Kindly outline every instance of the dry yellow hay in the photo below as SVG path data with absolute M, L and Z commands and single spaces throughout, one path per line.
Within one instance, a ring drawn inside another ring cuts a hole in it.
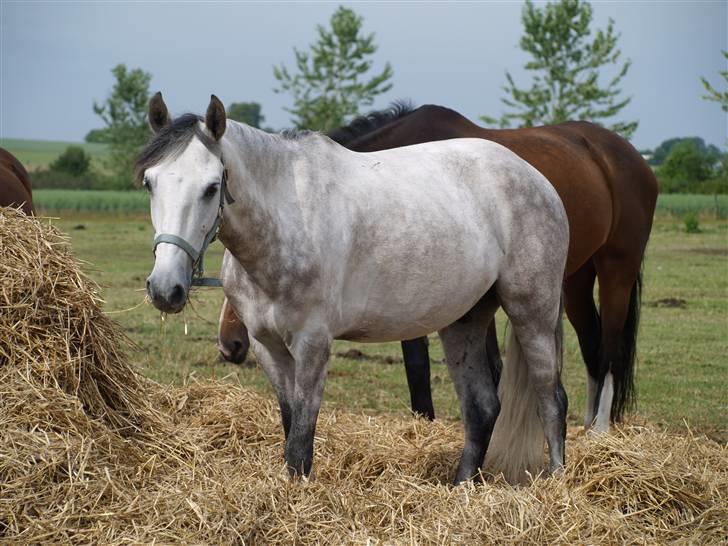
M 728 538 L 728 449 L 700 436 L 668 434 L 634 426 L 598 439 L 570 433 L 566 476 L 558 479 L 538 479 L 529 487 L 514 488 L 497 479 L 455 488 L 445 485 L 452 476 L 463 437 L 459 424 L 322 411 L 316 440 L 315 475 L 311 480 L 290 480 L 282 462 L 282 436 L 277 409 L 271 401 L 238 386 L 213 382 L 166 388 L 139 377 L 123 360 L 124 336 L 100 311 L 96 287 L 81 272 L 62 237 L 50 226 L 5 209 L 0 218 L 0 540 L 15 543 L 286 543 L 437 544 L 720 543 Z

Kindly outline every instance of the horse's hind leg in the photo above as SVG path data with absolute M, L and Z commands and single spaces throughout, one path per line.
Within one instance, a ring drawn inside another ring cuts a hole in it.
M 599 286 L 601 324 L 601 347 L 599 377 L 599 391 L 594 429 L 599 432 L 607 432 L 610 420 L 617 421 L 621 420 L 624 410 L 632 400 L 635 347 L 639 308 L 640 264 L 636 259 L 628 260 L 613 256 L 597 256 L 596 263 Z
M 506 471 L 507 479 L 522 481 L 520 465 L 530 462 L 536 447 L 535 441 L 539 438 L 533 431 L 533 427 L 539 420 L 548 445 L 551 473 L 561 471 L 565 462 L 565 446 L 567 397 L 560 380 L 560 358 L 562 338 L 561 317 L 561 277 L 548 278 L 551 271 L 543 271 L 541 275 L 542 287 L 537 293 L 527 288 L 533 284 L 524 281 L 505 278 L 497 283 L 499 299 L 512 324 L 512 337 L 506 349 L 506 364 L 499 388 L 501 395 L 502 413 L 497 426 L 497 448 L 494 460 L 503 462 L 503 454 L 512 453 L 511 460 L 499 465 Z M 533 445 L 521 442 L 513 424 L 534 438 Z M 513 447 L 504 451 L 502 445 L 509 445 Z
M 556 360 L 557 349 L 553 329 L 547 332 L 539 331 L 530 325 L 519 325 L 513 324 L 514 335 L 518 337 L 521 349 L 528 364 L 529 377 L 537 396 L 538 414 L 541 421 L 548 446 L 550 463 L 549 468 L 550 474 L 562 470 L 565 462 L 565 449 L 567 398 L 560 380 L 560 375 Z
M 592 426 L 596 412 L 597 391 L 600 378 L 600 346 L 601 342 L 600 327 L 600 318 L 594 302 L 593 292 L 596 273 L 593 262 L 590 260 L 566 280 L 564 287 L 565 299 L 565 310 L 569 320 L 575 329 L 584 361 L 587 368 L 587 395 L 584 425 L 586 429 Z
M 465 433 L 464 447 L 454 481 L 455 485 L 476 475 L 481 467 L 500 408 L 497 393 L 496 382 L 486 358 L 486 330 L 498 306 L 496 299 L 492 293 L 485 297 L 462 318 L 439 332 L 446 358 L 449 371 L 459 398 Z

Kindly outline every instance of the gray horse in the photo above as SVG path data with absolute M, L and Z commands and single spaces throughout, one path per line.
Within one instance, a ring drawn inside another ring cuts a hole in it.
M 568 242 L 568 224 L 562 204 L 551 184 L 535 169 L 502 146 L 482 139 L 458 139 L 364 154 L 353 152 L 316 133 L 272 135 L 226 119 L 224 105 L 213 95 L 204 118 L 188 114 L 172 121 L 159 92 L 150 102 L 149 119 L 155 135 L 138 157 L 137 175 L 151 195 L 151 217 L 156 231 L 154 268 L 146 283 L 153 305 L 165 312 L 179 312 L 186 303 L 196 263 L 219 227 L 219 238 L 229 251 L 223 283 L 226 297 L 249 329 L 251 347 L 278 395 L 286 441 L 285 459 L 291 474 L 308 474 L 312 468 L 314 436 L 333 339 L 372 342 L 412 339 L 439 330 L 450 372 L 460 400 L 466 439 L 454 483 L 476 476 L 486 455 L 513 482 L 542 466 L 544 435 L 548 444 L 551 473 L 564 469 L 566 397 L 560 382 L 561 292 Z M 485 357 L 485 329 L 500 304 L 513 324 L 499 394 Z

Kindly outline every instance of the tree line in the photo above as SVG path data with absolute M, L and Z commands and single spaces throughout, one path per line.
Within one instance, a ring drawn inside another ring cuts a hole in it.
M 600 123 L 629 139 L 639 125 L 637 120 L 615 120 L 632 99 L 623 95 L 620 85 L 630 68 L 631 60 L 622 60 L 618 45 L 619 35 L 611 18 L 604 29 L 592 29 L 593 9 L 586 0 L 559 0 L 539 7 L 526 0 L 521 15 L 523 34 L 518 45 L 530 57 L 524 68 L 531 77 L 530 84 L 521 87 L 506 70 L 502 101 L 505 111 L 498 117 L 480 116 L 485 123 L 502 127 L 528 127 L 577 119 Z M 294 66 L 290 68 L 282 63 L 272 67 L 277 84 L 275 92 L 291 96 L 292 106 L 285 110 L 291 114 L 290 122 L 297 128 L 325 131 L 343 125 L 372 106 L 376 97 L 393 88 L 393 68 L 388 62 L 381 71 L 373 73 L 373 56 L 377 50 L 374 33 L 364 33 L 364 20 L 351 9 L 340 6 L 331 16 L 328 26 L 317 25 L 315 42 L 305 51 L 294 48 Z M 71 148 L 50 168 L 59 173 L 71 173 L 80 180 L 101 179 L 101 186 L 118 189 L 131 187 L 132 165 L 137 152 L 149 136 L 146 117 L 151 75 L 139 68 L 129 69 L 122 63 L 112 69 L 115 83 L 108 97 L 101 103 L 94 102 L 93 109 L 105 126 L 88 132 L 85 141 L 105 143 L 110 154 L 103 166 L 103 173 L 93 173 L 81 147 Z M 696 138 L 666 140 L 652 152 L 643 152 L 657 172 L 664 191 L 728 192 L 728 166 L 724 153 Z M 234 102 L 229 104 L 227 114 L 229 118 L 271 131 L 264 123 L 261 105 L 256 102 Z M 728 91 L 718 91 L 704 77 L 705 99 L 718 102 L 724 111 L 728 111 Z M 601 78 L 608 70 L 612 75 L 604 84 Z M 728 72 L 720 73 L 728 82 Z

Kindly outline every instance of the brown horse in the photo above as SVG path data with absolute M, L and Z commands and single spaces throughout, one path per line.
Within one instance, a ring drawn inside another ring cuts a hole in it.
M 6 206 L 21 207 L 26 214 L 30 215 L 35 213 L 32 201 L 32 192 L 30 180 L 28 173 L 18 159 L 5 149 L 0 148 L 0 206 Z
M 455 111 L 440 106 L 426 105 L 414 110 L 404 105 L 395 105 L 391 109 L 358 118 L 349 125 L 332 131 L 329 137 L 354 151 L 367 152 L 431 141 L 465 137 L 482 138 L 496 142 L 510 149 L 541 171 L 556 189 L 562 200 L 568 217 L 571 237 L 565 276 L 565 307 L 569 320 L 575 328 L 588 372 L 588 390 L 585 426 L 606 431 L 610 420 L 618 421 L 633 400 L 635 348 L 639 316 L 642 260 L 651 229 L 658 188 L 653 172 L 635 148 L 625 139 L 597 125 L 586 122 L 569 122 L 553 126 L 496 130 L 479 127 Z M 403 352 L 413 411 L 434 419 L 430 387 L 430 373 L 426 339 L 402 341 Z M 248 334 L 228 307 L 221 318 L 220 347 L 228 346 L 226 340 L 239 341 Z M 488 356 L 494 372 L 500 374 L 500 362 L 494 324 L 488 332 Z M 595 304 L 593 294 L 595 279 L 599 279 L 599 310 Z

